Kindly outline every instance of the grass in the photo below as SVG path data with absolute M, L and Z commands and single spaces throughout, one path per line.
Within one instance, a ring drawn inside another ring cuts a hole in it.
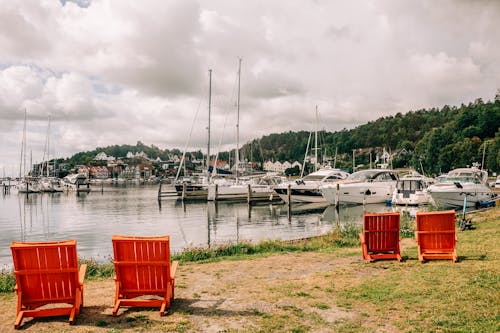
M 321 256 L 313 255 L 307 258 L 328 258 L 334 262 L 324 269 L 318 269 L 314 274 L 296 269 L 287 277 L 288 269 L 283 276 L 268 275 L 274 278 L 254 281 L 259 294 L 248 306 L 256 309 L 243 316 L 237 311 L 229 318 L 225 318 L 224 311 L 216 309 L 212 312 L 198 305 L 188 306 L 180 300 L 174 300 L 173 315 L 165 317 L 166 322 L 129 317 L 125 321 L 128 325 L 158 331 L 163 327 L 180 332 L 196 330 L 198 326 L 193 317 L 202 317 L 203 323 L 219 323 L 221 331 L 290 332 L 307 332 L 331 329 L 336 332 L 398 331 L 411 332 L 500 332 L 500 248 L 497 244 L 500 237 L 499 208 L 473 215 L 475 230 L 457 231 L 459 263 L 453 263 L 449 260 L 427 262 L 423 264 L 418 261 L 416 246 L 412 244 L 414 219 L 402 216 L 401 222 L 402 236 L 409 235 L 401 254 L 407 261 L 383 261 L 368 263 L 361 260 L 357 228 L 351 224 L 319 237 L 293 241 L 270 241 L 257 244 L 243 243 L 208 249 L 189 249 L 172 257 L 176 260 L 202 262 L 216 262 L 212 277 L 233 283 L 231 270 L 227 268 L 246 264 L 250 258 L 269 256 L 274 253 L 322 251 Z M 230 297 L 238 306 L 239 297 L 221 290 L 216 295 L 201 289 L 192 289 L 186 299 L 202 304 L 208 300 Z M 112 262 L 100 263 L 82 260 L 89 265 L 87 279 L 100 279 L 114 275 Z M 0 288 L 7 289 L 13 286 L 14 280 L 11 272 L 0 273 Z M 237 265 L 221 266 L 216 261 L 233 258 L 242 259 Z M 95 327 L 115 328 L 112 319 L 95 322 Z M 184 265 L 179 273 L 189 274 L 189 270 L 196 270 L 197 265 Z M 268 305 L 261 308 L 255 306 L 254 301 Z M 315 265 L 323 265 L 322 261 Z
M 292 252 L 327 251 L 332 251 L 340 247 L 357 246 L 359 229 L 352 224 L 348 224 L 322 236 L 311 238 L 292 241 L 266 241 L 256 244 L 245 242 L 234 244 L 223 245 L 211 248 L 192 248 L 186 249 L 179 254 L 174 254 L 171 260 L 178 260 L 182 262 L 205 262 L 216 261 L 230 258 L 237 259 L 254 255 L 268 255 L 277 253 Z M 80 264 L 87 264 L 86 280 L 96 280 L 108 278 L 114 276 L 114 268 L 112 258 L 106 262 L 98 262 L 94 259 L 80 258 L 79 260 Z M 12 271 L 4 269 L 0 271 L 0 293 L 7 293 L 14 291 L 15 281 L 15 277 Z

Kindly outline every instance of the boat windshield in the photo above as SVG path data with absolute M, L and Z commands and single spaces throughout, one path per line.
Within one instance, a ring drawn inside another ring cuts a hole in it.
M 397 176 L 391 172 L 386 171 L 374 170 L 366 170 L 362 171 L 359 171 L 352 174 L 347 177 L 347 180 L 366 181 L 393 181 L 397 180 Z
M 326 176 L 322 175 L 316 175 L 310 174 L 301 179 L 304 181 L 321 181 Z
M 469 183 L 480 184 L 481 180 L 476 176 L 472 176 L 468 177 L 466 176 L 456 176 L 448 175 L 448 176 L 440 178 L 440 182 L 447 183 L 457 183 L 455 182 L 464 183 Z

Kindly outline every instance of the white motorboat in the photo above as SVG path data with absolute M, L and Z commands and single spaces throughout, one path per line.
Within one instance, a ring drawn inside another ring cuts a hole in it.
M 274 191 L 279 195 L 281 199 L 287 203 L 289 203 L 289 196 L 292 203 L 306 203 L 310 202 L 325 203 L 326 199 L 322 195 L 320 188 L 322 185 L 329 184 L 334 184 L 345 179 L 350 175 L 348 173 L 339 169 L 327 168 L 323 168 L 319 170 L 311 173 L 300 179 L 290 182 L 283 183 L 274 187 Z
M 393 193 L 398 179 L 398 175 L 395 171 L 387 169 L 369 169 L 356 172 L 350 175 L 347 179 L 336 184 L 326 184 L 321 186 L 321 192 L 325 200 L 330 204 L 334 205 L 338 203 L 343 204 L 362 204 L 383 203 L 392 198 Z
M 206 200 L 208 192 L 209 178 L 207 175 L 201 174 L 196 174 L 189 177 L 184 177 L 182 180 L 175 182 L 174 186 L 178 197 L 183 199 L 194 200 Z
M 436 181 L 432 178 L 426 177 L 416 172 L 413 172 L 399 179 L 392 196 L 392 204 L 397 205 L 407 205 L 414 206 L 423 205 L 431 203 L 432 198 L 426 189 Z
M 446 175 L 438 177 L 438 182 L 427 189 L 431 195 L 437 207 L 446 208 L 458 208 L 463 207 L 465 200 L 467 207 L 478 207 L 481 202 L 490 201 L 496 196 L 487 184 L 488 175 L 486 171 L 473 167 L 471 168 L 461 168 L 452 170 Z
M 215 179 L 208 187 L 208 192 L 207 199 L 210 201 L 220 201 L 224 200 L 229 201 L 272 201 L 280 197 L 274 192 L 273 188 L 282 182 L 282 178 L 274 175 L 263 175 L 255 177 L 246 177 L 240 178 L 237 183 L 235 180 L 223 180 Z
M 47 192 L 52 193 L 59 192 L 63 192 L 64 188 L 62 181 L 58 178 L 52 177 L 42 177 L 40 183 L 40 188 L 42 192 Z
M 18 193 L 37 193 L 41 192 L 41 188 L 40 183 L 38 178 L 34 177 L 23 177 L 25 178 L 21 179 L 17 185 Z

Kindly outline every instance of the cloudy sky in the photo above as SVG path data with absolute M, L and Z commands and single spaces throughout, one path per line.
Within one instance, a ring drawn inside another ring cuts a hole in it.
M 137 0 L 24 1 L 0 0 L 0 169 L 0 176 L 19 173 L 20 155 L 25 109 L 27 113 L 27 146 L 35 162 L 42 159 L 50 115 L 50 154 L 67 157 L 76 152 L 116 144 L 134 144 L 138 141 L 163 148 L 184 148 L 188 139 L 190 148 L 205 150 L 207 137 L 208 70 L 212 68 L 212 152 L 236 145 L 236 102 L 238 59 L 242 58 L 240 118 L 240 143 L 268 134 L 314 128 L 315 106 L 319 108 L 320 128 L 330 131 L 354 127 L 379 117 L 421 108 L 467 103 L 476 99 L 491 100 L 500 86 L 500 1 L 399 1 L 255 0 L 251 1 Z

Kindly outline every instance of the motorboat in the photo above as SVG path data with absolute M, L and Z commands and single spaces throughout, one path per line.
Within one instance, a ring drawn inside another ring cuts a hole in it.
M 427 188 L 436 182 L 433 178 L 426 177 L 416 172 L 413 172 L 402 177 L 398 180 L 392 196 L 391 203 L 395 205 L 407 205 L 412 206 L 425 205 L 431 203 L 432 199 L 431 195 L 428 193 Z
M 75 192 L 80 193 L 82 192 L 87 193 L 91 191 L 90 184 L 90 183 L 86 175 L 82 173 L 77 173 L 79 174 L 70 174 L 64 177 L 63 180 L 63 185 L 64 191 L 77 191 Z
M 322 185 L 329 184 L 334 184 L 349 177 L 349 173 L 339 169 L 329 168 L 322 168 L 303 177 L 294 181 L 283 183 L 274 187 L 274 191 L 279 195 L 281 199 L 287 203 L 291 202 L 294 203 L 308 203 L 310 202 L 325 203 L 326 199 L 322 195 L 320 188 Z
M 207 200 L 209 181 L 209 176 L 202 174 L 195 174 L 189 177 L 185 177 L 181 180 L 176 181 L 174 185 L 178 197 L 184 200 Z
M 275 199 L 279 199 L 279 196 L 272 190 L 283 181 L 283 178 L 275 175 L 261 175 L 259 176 L 255 176 L 243 177 L 237 181 L 233 179 L 229 179 L 225 178 L 224 180 L 214 179 L 212 183 L 208 186 L 208 192 L 207 199 L 210 201 L 262 201 L 272 201 Z
M 496 196 L 487 184 L 488 176 L 487 171 L 478 169 L 476 166 L 470 168 L 460 168 L 452 170 L 448 174 L 438 177 L 436 184 L 429 186 L 428 190 L 437 207 L 446 208 L 459 208 L 464 206 L 469 207 L 478 207 L 480 203 L 492 200 Z
M 321 192 L 324 198 L 328 203 L 334 205 L 339 204 L 361 204 L 384 203 L 391 198 L 399 178 L 397 173 L 393 170 L 387 169 L 368 169 L 355 172 L 346 179 L 335 184 L 325 184 L 321 186 Z
M 21 179 L 17 185 L 18 193 L 39 193 L 41 192 L 41 188 L 40 183 L 38 178 L 34 177 L 25 177 Z
M 63 192 L 64 188 L 62 181 L 58 178 L 52 177 L 42 177 L 40 181 L 40 188 L 41 192 L 48 192 L 50 193 Z

